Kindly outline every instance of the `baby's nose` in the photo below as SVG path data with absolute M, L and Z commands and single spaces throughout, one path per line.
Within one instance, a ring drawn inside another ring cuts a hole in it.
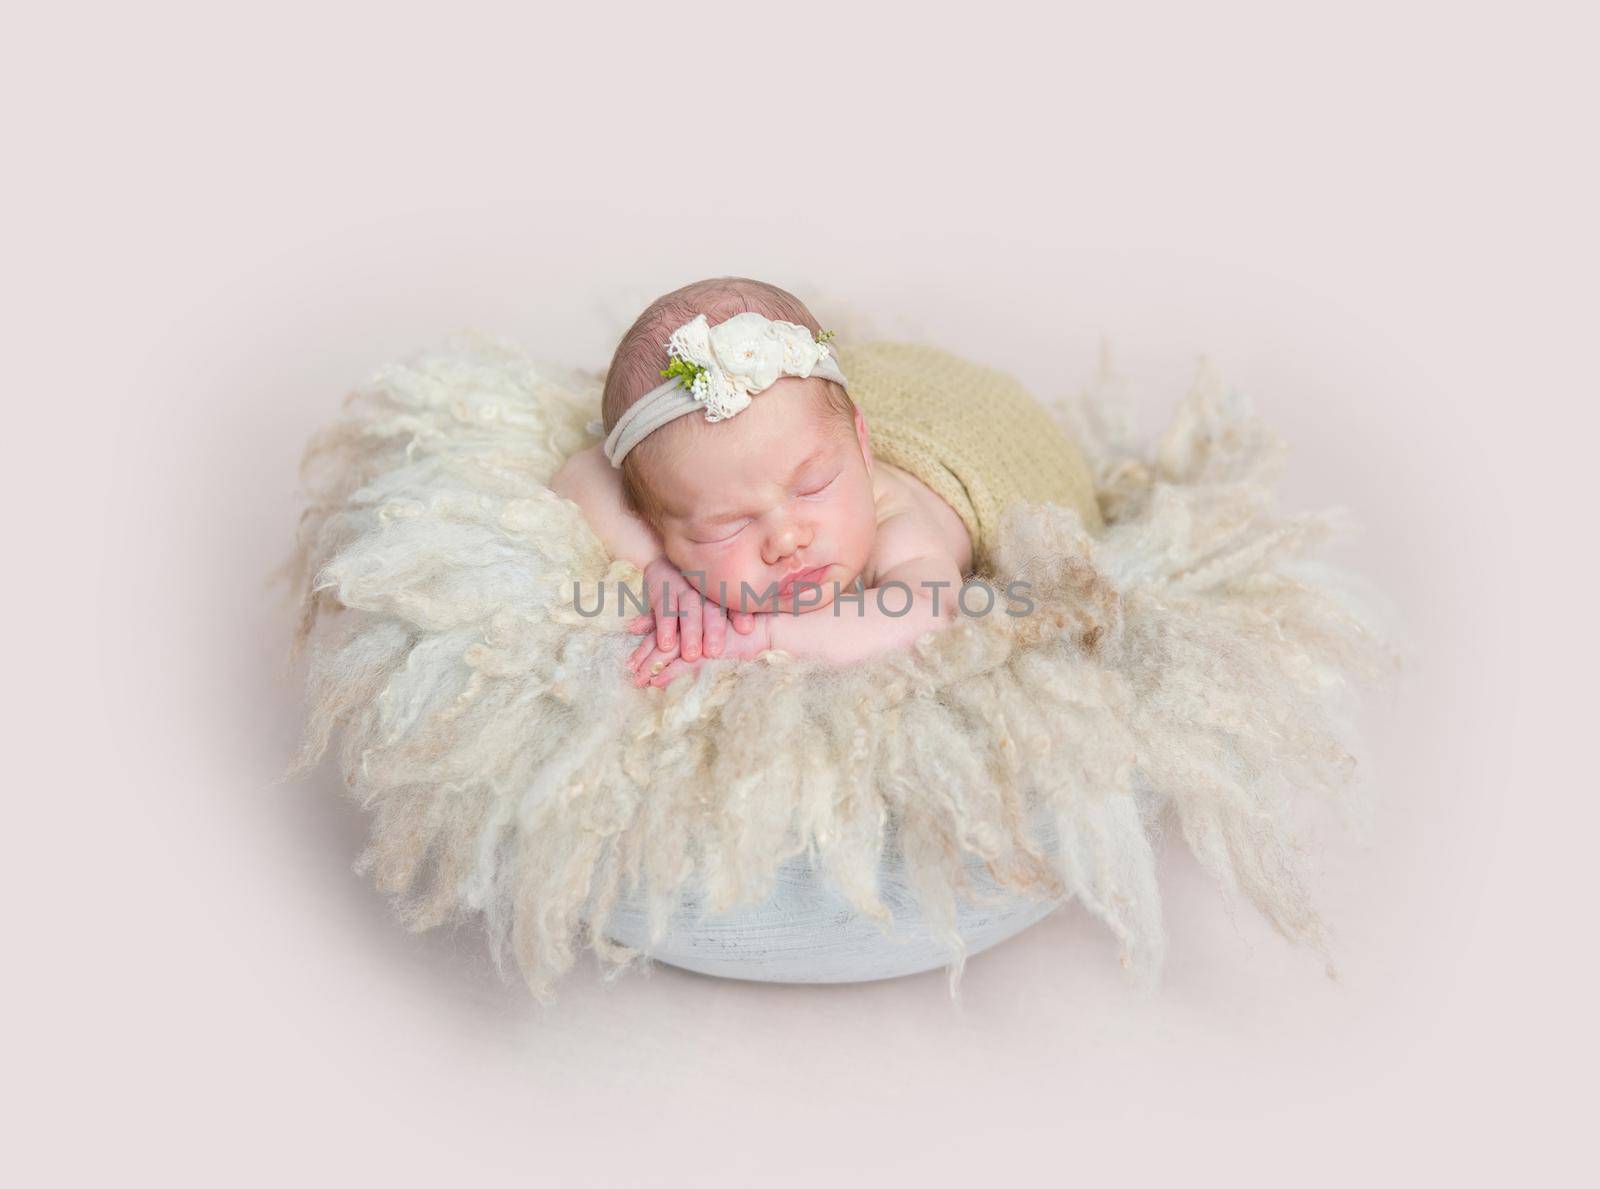
M 809 542 L 809 534 L 802 528 L 793 524 L 784 524 L 768 535 L 764 552 L 764 562 L 769 565 L 775 565 Z

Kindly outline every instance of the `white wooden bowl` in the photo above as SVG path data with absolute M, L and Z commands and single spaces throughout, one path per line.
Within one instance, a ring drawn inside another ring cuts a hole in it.
M 796 856 L 779 869 L 777 889 L 765 902 L 719 914 L 703 914 L 699 896 L 687 895 L 660 943 L 650 944 L 647 914 L 641 901 L 625 899 L 616 906 L 606 935 L 661 962 L 707 975 L 754 981 L 798 983 L 844 983 L 880 980 L 924 972 L 948 965 L 956 955 L 933 932 L 906 879 L 902 860 L 891 848 L 879 868 L 880 896 L 893 915 L 893 930 L 887 937 L 876 922 L 863 916 L 818 876 L 807 855 Z M 957 928 L 970 957 L 1018 934 L 1056 909 L 1062 901 L 1027 896 L 996 885 L 981 859 L 971 858 L 966 867 L 980 897 L 993 903 L 957 902 Z M 1054 853 L 1054 836 L 1040 833 L 1047 853 Z

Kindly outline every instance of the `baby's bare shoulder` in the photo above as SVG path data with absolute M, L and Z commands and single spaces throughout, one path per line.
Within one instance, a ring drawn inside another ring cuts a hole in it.
M 927 486 L 905 471 L 879 461 L 875 463 L 881 476 L 875 483 L 878 522 L 876 540 L 869 568 L 871 579 L 868 584 L 875 585 L 877 577 L 914 558 L 935 556 L 948 557 L 964 576 L 972 568 L 972 543 L 965 525 L 955 511 Z

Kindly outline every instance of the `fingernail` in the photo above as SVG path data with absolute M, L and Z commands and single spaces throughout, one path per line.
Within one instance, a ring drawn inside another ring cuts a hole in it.
M 660 661 L 652 663 L 651 670 L 651 674 L 658 674 L 664 667 L 664 663 Z

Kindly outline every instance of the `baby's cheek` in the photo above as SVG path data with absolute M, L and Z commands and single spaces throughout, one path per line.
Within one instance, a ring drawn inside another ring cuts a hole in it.
M 760 586 L 760 569 L 751 565 L 745 550 L 732 550 L 726 555 L 707 562 L 708 578 L 707 594 L 712 598 L 726 605 L 730 603 L 737 607 L 742 582 L 748 583 L 759 592 Z
M 874 504 L 869 500 L 852 508 L 841 510 L 841 515 L 836 523 L 836 537 L 849 557 L 838 560 L 864 563 L 875 535 L 876 520 Z
M 724 565 L 722 560 L 699 551 L 680 552 L 681 560 L 674 558 L 674 563 L 684 575 L 686 580 L 704 596 L 720 602 L 718 584 Z
M 685 559 L 685 563 L 679 566 L 685 578 L 703 594 L 715 597 L 716 587 L 715 567 L 713 562 L 700 554 L 690 554 Z
M 714 588 L 720 583 L 720 592 L 715 597 L 737 604 L 739 598 L 741 581 L 750 579 L 750 572 L 735 559 L 729 558 L 722 561 L 717 567 L 713 576 Z

